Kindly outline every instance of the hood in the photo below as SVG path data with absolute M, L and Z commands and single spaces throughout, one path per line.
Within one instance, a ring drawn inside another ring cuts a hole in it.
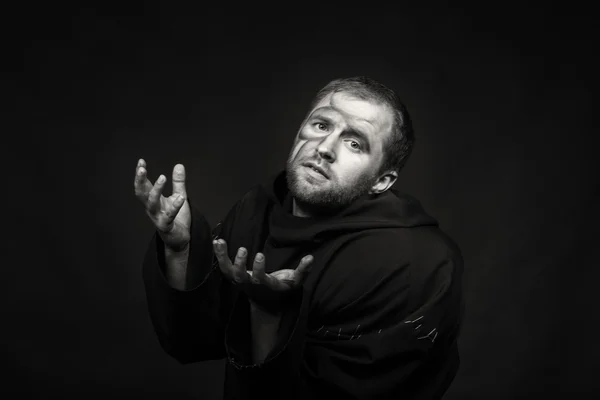
M 273 179 L 262 187 L 273 206 L 269 222 L 271 236 L 275 243 L 282 246 L 295 245 L 301 242 L 322 242 L 331 237 L 369 229 L 402 228 L 408 228 L 422 226 L 438 226 L 437 220 L 427 214 L 418 200 L 404 193 L 391 189 L 379 195 L 363 195 L 350 205 L 336 213 L 326 217 L 311 218 L 297 217 L 292 214 L 292 197 L 289 192 L 285 170 L 275 175 Z

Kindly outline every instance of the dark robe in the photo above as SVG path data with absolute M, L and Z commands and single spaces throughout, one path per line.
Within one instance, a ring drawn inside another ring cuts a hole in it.
M 213 230 L 199 211 L 192 206 L 192 231 L 186 290 L 171 288 L 165 277 L 164 245 L 155 233 L 144 261 L 143 274 L 150 316 L 159 341 L 166 352 L 183 364 L 207 360 L 227 358 L 224 393 L 226 399 L 252 399 L 270 395 L 278 399 L 440 399 L 455 377 L 459 366 L 457 340 L 464 312 L 462 289 L 463 262 L 459 248 L 439 227 L 437 221 L 425 212 L 418 201 L 393 189 L 379 195 L 364 195 L 347 208 L 327 218 L 303 218 L 292 215 L 292 200 L 287 188 L 285 172 L 280 172 L 270 182 L 250 189 Z M 229 256 L 233 261 L 239 247 L 248 248 L 248 270 L 257 252 L 264 252 L 267 273 L 280 269 L 294 269 L 305 254 L 314 255 L 312 267 L 301 289 L 277 295 L 243 290 L 223 277 L 213 253 L 212 240 L 219 237 L 227 241 Z M 264 363 L 253 364 L 250 338 L 249 296 L 263 307 L 283 313 L 277 341 Z

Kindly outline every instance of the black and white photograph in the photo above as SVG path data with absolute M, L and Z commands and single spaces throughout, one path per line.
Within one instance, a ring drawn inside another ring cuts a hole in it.
M 6 98 L 12 106 L 5 124 L 4 157 L 6 253 L 2 294 L 2 399 L 273 399 L 439 400 L 595 399 L 600 397 L 598 328 L 600 188 L 594 86 L 597 70 L 596 13 L 582 3 L 522 3 L 424 4 L 419 2 L 322 4 L 222 4 L 140 2 L 119 4 L 17 4 L 6 10 L 5 42 L 18 53 L 7 57 Z

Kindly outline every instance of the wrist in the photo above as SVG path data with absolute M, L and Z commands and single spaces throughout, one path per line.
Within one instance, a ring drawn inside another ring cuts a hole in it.
M 254 301 L 251 299 L 249 299 L 250 309 L 253 313 L 257 313 L 264 314 L 276 317 L 281 315 L 281 311 L 270 309 L 267 308 Z
M 175 254 L 180 254 L 187 253 L 189 250 L 189 242 L 188 242 L 183 245 L 177 246 L 169 245 L 165 242 L 165 249 L 168 253 Z

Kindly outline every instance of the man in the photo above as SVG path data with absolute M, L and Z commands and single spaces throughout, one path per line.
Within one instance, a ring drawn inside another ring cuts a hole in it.
M 285 169 L 264 185 L 257 185 L 240 200 L 213 230 L 187 198 L 184 165 L 175 165 L 172 176 L 173 194 L 167 198 L 161 194 L 167 179 L 162 174 L 154 185 L 148 180 L 145 160 L 140 160 L 136 168 L 135 191 L 157 229 L 142 268 L 149 310 L 158 339 L 164 350 L 182 363 L 227 358 L 224 398 L 246 399 L 273 396 L 279 399 L 349 398 L 360 399 L 440 399 L 455 377 L 459 364 L 457 341 L 464 309 L 461 285 L 463 266 L 460 251 L 415 199 L 391 188 L 412 149 L 414 136 L 408 112 L 393 91 L 370 78 L 360 77 L 332 81 L 318 93 L 296 136 Z

